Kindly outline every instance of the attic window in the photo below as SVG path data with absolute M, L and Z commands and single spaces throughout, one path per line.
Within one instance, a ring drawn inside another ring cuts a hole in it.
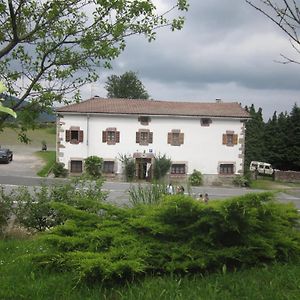
M 212 122 L 211 118 L 201 118 L 200 120 L 201 126 L 206 127 L 210 126 L 210 125 Z
M 148 116 L 141 116 L 138 118 L 138 122 L 139 121 L 141 125 L 149 125 L 149 124 L 151 120 L 152 119 Z

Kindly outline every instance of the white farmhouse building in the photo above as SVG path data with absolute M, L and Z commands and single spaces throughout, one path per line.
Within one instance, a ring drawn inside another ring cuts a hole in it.
M 57 109 L 57 155 L 58 161 L 64 163 L 69 170 L 71 174 L 82 173 L 84 166 L 84 159 L 93 155 L 103 158 L 104 162 L 103 172 L 107 175 L 119 178 L 123 173 L 123 168 L 119 155 L 131 156 L 135 159 L 137 179 L 146 179 L 151 177 L 151 167 L 155 156 L 165 155 L 173 161 L 169 177 L 185 177 L 192 173 L 194 169 L 201 171 L 206 181 L 213 181 L 237 174 L 243 174 L 244 155 L 245 121 L 249 118 L 249 114 L 237 103 L 224 103 L 220 101 L 213 103 L 180 102 L 126 99 L 107 99 L 95 97 L 88 100 Z

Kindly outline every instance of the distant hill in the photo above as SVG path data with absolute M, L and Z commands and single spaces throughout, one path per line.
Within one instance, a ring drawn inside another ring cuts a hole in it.
M 41 112 L 38 117 L 37 120 L 38 123 L 53 123 L 56 121 L 56 117 L 54 112 L 54 108 L 52 109 L 53 113 Z M 13 96 L 9 96 L 5 94 L 0 94 L 0 98 L 3 99 L 4 99 L 3 104 L 4 106 L 11 107 L 19 101 L 19 99 Z M 27 101 L 23 101 L 21 105 L 21 107 L 27 106 L 26 105 L 30 102 Z M 10 117 L 8 120 L 10 122 L 15 122 L 15 119 Z

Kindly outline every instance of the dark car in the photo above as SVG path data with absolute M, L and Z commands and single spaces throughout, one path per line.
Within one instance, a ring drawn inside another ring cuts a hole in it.
M 10 149 L 0 148 L 0 162 L 3 162 L 8 163 L 13 160 L 13 153 Z

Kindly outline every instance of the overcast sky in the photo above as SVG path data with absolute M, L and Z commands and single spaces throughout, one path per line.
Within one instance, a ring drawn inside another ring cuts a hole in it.
M 83 91 L 83 98 L 88 98 L 95 95 L 106 97 L 106 91 L 104 85 L 108 75 L 115 74 L 120 75 L 127 71 L 137 72 L 139 78 L 143 83 L 151 97 L 156 100 L 212 102 L 217 98 L 227 102 L 236 101 L 249 106 L 253 103 L 256 108 L 262 107 L 265 119 L 270 117 L 274 111 L 280 112 L 285 111 L 290 112 L 294 103 L 300 104 L 300 86 L 299 82 L 300 74 L 300 65 L 276 63 L 281 60 L 280 53 L 296 59 L 297 55 L 292 48 L 286 35 L 265 17 L 249 6 L 242 0 L 190 0 L 189 10 L 186 14 L 186 22 L 183 30 L 175 32 L 165 29 L 159 31 L 156 40 L 150 43 L 142 36 L 131 37 L 127 42 L 127 48 L 113 64 L 113 69 L 109 72 L 100 69 L 100 81 L 95 84 L 85 87 Z

